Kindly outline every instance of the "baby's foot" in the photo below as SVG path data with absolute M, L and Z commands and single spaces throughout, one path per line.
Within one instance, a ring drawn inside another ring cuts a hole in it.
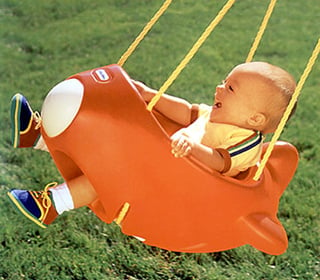
M 13 97 L 11 101 L 11 112 L 12 134 L 12 139 L 13 147 L 16 148 L 28 147 L 32 147 L 36 144 L 40 134 L 41 118 L 38 112 L 33 112 L 26 98 L 22 94 L 17 93 Z

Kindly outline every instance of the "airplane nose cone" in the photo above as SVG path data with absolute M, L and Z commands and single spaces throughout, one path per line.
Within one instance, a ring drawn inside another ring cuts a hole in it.
M 45 131 L 49 137 L 54 137 L 62 133 L 71 123 L 79 110 L 82 100 L 84 92 L 84 86 L 79 80 L 75 79 L 70 79 L 62 82 L 58 84 L 54 87 L 50 91 L 44 101 L 41 114 L 42 118 L 42 125 Z

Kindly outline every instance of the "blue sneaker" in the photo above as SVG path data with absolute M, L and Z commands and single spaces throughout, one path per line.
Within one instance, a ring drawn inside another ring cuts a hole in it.
M 55 186 L 57 183 L 52 183 L 47 185 L 43 191 L 31 191 L 14 189 L 7 193 L 9 197 L 19 211 L 21 213 L 29 219 L 41 227 L 45 228 L 54 221 L 58 214 L 52 201 L 51 194 L 49 188 Z
M 26 98 L 22 94 L 16 93 L 13 97 L 11 101 L 11 112 L 12 134 L 12 139 L 13 147 L 16 148 L 28 147 L 32 147 L 36 144 L 38 139 L 40 135 L 40 130 L 41 120 L 40 116 L 37 112 L 33 112 Z

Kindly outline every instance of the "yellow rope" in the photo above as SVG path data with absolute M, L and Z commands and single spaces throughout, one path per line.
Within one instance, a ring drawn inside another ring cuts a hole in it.
M 246 62 L 251 62 L 256 51 L 263 35 L 274 8 L 277 0 L 271 0 L 265 15 L 260 27 L 258 31 L 255 39 L 247 57 Z
M 266 152 L 256 173 L 253 179 L 253 180 L 257 181 L 260 177 L 267 162 L 270 156 L 275 144 L 279 137 L 285 125 L 294 106 L 297 100 L 303 86 L 316 60 L 320 50 L 320 39 L 318 39 L 318 42 L 314 50 L 300 79 L 295 91 L 285 112 L 279 124 L 277 129 L 274 134 Z
M 171 0 L 166 0 L 160 8 L 152 18 L 146 25 L 141 32 L 136 38 L 132 44 L 129 47 L 125 53 L 124 53 L 120 59 L 117 64 L 121 66 L 123 66 L 123 65 L 136 48 L 150 30 L 153 26 L 167 9 L 171 3 L 173 1 Z
M 246 62 L 248 62 L 252 61 L 254 55 L 257 49 L 265 30 L 272 13 L 277 0 L 271 0 L 267 10 L 264 18 L 259 29 L 253 44 L 251 48 L 247 57 Z
M 115 220 L 115 221 L 117 225 L 121 225 L 121 223 L 125 217 L 128 211 L 129 211 L 130 205 L 128 202 L 125 202 L 118 216 Z
M 234 4 L 235 0 L 229 0 L 221 10 L 216 17 L 210 24 L 206 29 L 198 40 L 194 45 L 189 52 L 176 68 L 171 75 L 167 80 L 161 87 L 158 92 L 153 98 L 148 105 L 147 110 L 151 111 L 162 95 L 174 81 L 180 73 L 196 53 L 201 46 L 216 26 L 222 19 L 224 16 L 232 6 Z

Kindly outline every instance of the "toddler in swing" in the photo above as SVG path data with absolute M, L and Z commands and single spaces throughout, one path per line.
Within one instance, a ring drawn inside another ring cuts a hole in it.
M 164 94 L 153 108 L 184 127 L 171 135 L 171 152 L 176 157 L 193 157 L 207 166 L 213 171 L 217 171 L 227 176 L 235 176 L 241 172 L 258 163 L 260 159 L 263 141 L 266 134 L 274 132 L 294 92 L 296 84 L 291 75 L 279 67 L 263 62 L 252 62 L 241 64 L 233 68 L 224 81 L 216 87 L 213 105 L 197 104 L 191 104 L 183 99 Z M 84 175 L 83 175 L 61 184 L 48 184 L 43 191 L 33 191 L 12 189 L 8 194 L 10 198 L 21 212 L 35 223 L 44 228 L 51 223 L 61 214 L 66 211 L 88 205 L 98 198 L 94 188 Z M 17 93 L 12 100 L 13 141 L 15 147 L 32 147 L 45 150 L 46 146 L 40 134 L 41 117 L 33 112 L 25 97 Z M 132 81 L 146 103 L 150 102 L 157 92 L 138 81 Z

